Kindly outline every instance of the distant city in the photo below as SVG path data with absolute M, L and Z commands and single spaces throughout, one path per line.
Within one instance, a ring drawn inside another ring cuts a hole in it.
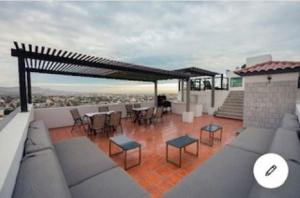
M 90 105 L 97 105 L 113 103 L 138 103 L 150 101 L 154 99 L 154 94 L 90 94 L 72 93 L 64 92 L 56 93 L 52 90 L 44 90 L 40 89 L 35 89 L 32 100 L 33 100 L 33 104 L 35 108 L 53 108 L 69 106 Z M 9 92 L 0 88 L 0 105 L 0 119 L 4 117 L 4 115 L 8 114 L 17 108 L 20 104 L 19 97 L 16 90 L 13 92 L 11 88 Z M 168 100 L 173 100 L 177 99 L 177 94 L 163 94 L 167 96 Z M 52 96 L 51 91 L 53 94 Z

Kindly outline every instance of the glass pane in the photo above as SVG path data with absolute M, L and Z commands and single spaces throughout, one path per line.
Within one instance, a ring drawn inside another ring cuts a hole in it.
M 240 77 L 232 77 L 234 78 L 230 78 L 230 87 L 242 87 L 242 78 Z

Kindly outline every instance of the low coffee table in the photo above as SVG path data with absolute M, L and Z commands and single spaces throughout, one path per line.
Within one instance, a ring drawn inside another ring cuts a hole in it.
M 166 143 L 166 161 L 174 164 L 180 168 L 181 166 L 181 158 L 182 148 L 184 148 L 184 152 L 185 152 L 198 157 L 199 144 L 199 140 L 196 138 L 192 137 L 188 135 L 183 135 L 185 136 L 181 136 L 174 139 L 168 140 Z M 169 160 L 168 153 L 168 146 L 170 145 L 179 149 L 179 163 L 177 163 L 173 161 Z M 186 151 L 186 146 L 187 146 L 194 143 L 196 143 L 197 147 L 196 154 Z
M 204 144 L 206 144 L 210 146 L 213 146 L 214 140 L 216 139 L 220 141 L 221 141 L 222 137 L 223 127 L 216 124 L 211 124 L 207 125 L 201 128 L 200 133 L 200 142 Z M 202 135 L 203 131 L 208 132 L 209 134 L 209 142 L 204 142 L 202 139 Z M 215 133 L 219 131 L 220 129 L 220 134 L 219 138 L 217 138 L 215 137 Z
M 126 136 L 122 135 L 118 136 L 115 136 L 110 138 L 109 141 L 109 156 L 112 156 L 124 153 L 124 166 L 125 170 L 127 170 L 136 166 L 140 165 L 141 161 L 141 144 L 133 140 L 132 140 Z M 138 163 L 128 167 L 127 164 L 127 151 L 135 149 L 138 148 L 139 150 L 139 156 Z M 112 143 L 122 149 L 122 152 L 112 153 L 111 149 Z

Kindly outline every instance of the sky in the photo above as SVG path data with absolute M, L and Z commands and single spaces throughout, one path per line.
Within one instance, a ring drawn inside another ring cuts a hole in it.
M 0 86 L 18 86 L 17 59 L 10 56 L 10 50 L 13 46 L 13 41 L 28 43 L 101 57 L 170 70 L 191 66 L 198 67 L 222 73 L 227 69 L 232 70 L 245 63 L 245 58 L 265 54 L 272 54 L 274 60 L 281 60 L 300 61 L 300 55 L 300 2 L 160 2 L 61 2 L 50 1 L 46 2 L 0 2 Z M 153 92 L 153 84 L 128 81 L 59 76 L 40 74 L 32 74 L 32 85 L 47 88 L 85 92 L 97 92 L 132 93 Z M 177 86 L 175 81 L 162 81 L 158 86 L 160 92 L 176 92 Z

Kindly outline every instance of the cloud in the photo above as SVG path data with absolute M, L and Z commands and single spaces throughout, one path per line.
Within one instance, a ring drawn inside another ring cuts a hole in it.
M 281 60 L 299 60 L 300 48 L 300 39 L 298 35 L 300 31 L 300 2 L 214 2 L 114 2 L 0 2 L 0 67 L 1 71 L 0 86 L 17 85 L 17 61 L 9 55 L 13 40 L 83 53 L 93 55 L 167 69 L 174 69 L 191 66 L 197 66 L 222 73 L 227 69 L 233 69 L 237 66 L 244 64 L 246 57 L 269 53 L 273 54 L 274 59 Z M 57 82 L 73 85 L 78 82 L 78 78 L 48 77 L 38 74 L 34 81 L 36 84 L 43 83 L 50 85 Z M 80 82 L 94 84 L 99 83 L 119 86 L 121 81 L 80 79 Z

